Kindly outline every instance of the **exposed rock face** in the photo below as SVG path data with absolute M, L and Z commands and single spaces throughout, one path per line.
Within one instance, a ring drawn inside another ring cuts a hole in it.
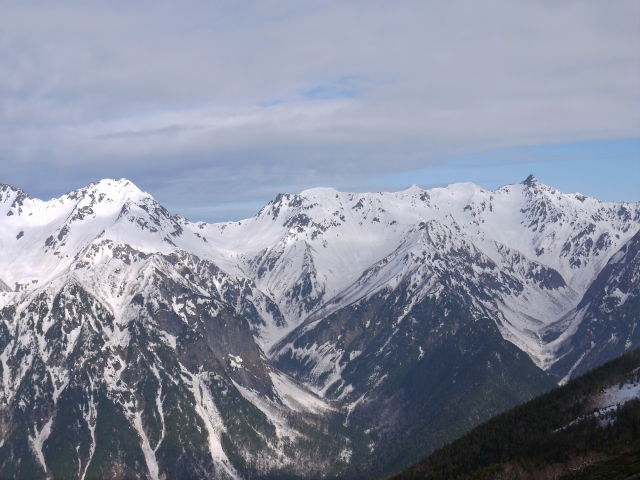
M 214 284 L 216 270 L 207 262 L 185 254 L 145 255 L 130 248 L 114 249 L 113 259 L 95 266 L 77 267 L 41 288 L 23 293 L 1 311 L 0 337 L 3 379 L 2 474 L 73 476 L 116 477 L 219 478 L 261 474 L 280 469 L 299 471 L 291 453 L 294 449 L 298 459 L 314 455 L 313 448 L 295 449 L 301 435 L 294 430 L 278 436 L 274 420 L 242 396 L 242 392 L 254 392 L 272 412 L 288 412 L 272 382 L 270 369 L 252 335 L 250 323 L 222 299 Z M 120 299 L 118 312 L 108 308 L 100 297 L 110 294 Z M 312 468 L 326 467 L 325 463 L 314 458 Z M 289 425 L 283 417 L 278 427 Z M 305 414 L 296 416 L 304 423 Z
M 640 232 L 638 232 L 616 253 L 587 290 L 578 305 L 559 322 L 549 328 L 550 332 L 562 332 L 555 342 L 557 361 L 550 370 L 564 376 L 564 381 L 618 356 L 640 344 L 640 256 Z
M 398 193 L 352 194 L 323 189 L 280 195 L 249 220 L 222 224 L 192 223 L 171 213 L 126 180 L 105 180 L 44 203 L 9 185 L 0 185 L 0 399 L 0 477 L 235 478 L 275 475 L 371 477 L 401 468 L 497 412 L 535 396 L 559 381 L 618 355 L 639 343 L 638 317 L 640 205 L 604 203 L 579 195 L 565 195 L 530 178 L 491 192 L 467 183 L 424 192 L 415 186 Z

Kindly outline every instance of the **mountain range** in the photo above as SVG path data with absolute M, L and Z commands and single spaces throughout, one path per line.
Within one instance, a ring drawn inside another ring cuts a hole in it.
M 113 478 L 373 477 L 399 470 L 486 420 L 640 344 L 640 255 L 640 203 L 606 203 L 578 194 L 564 194 L 529 177 L 524 182 L 488 191 L 469 183 L 424 191 L 416 186 L 394 193 L 345 193 L 322 187 L 295 195 L 281 194 L 248 220 L 215 224 L 189 221 L 170 212 L 127 180 L 103 180 L 49 201 L 36 200 L 14 186 L 0 185 L 0 477 Z

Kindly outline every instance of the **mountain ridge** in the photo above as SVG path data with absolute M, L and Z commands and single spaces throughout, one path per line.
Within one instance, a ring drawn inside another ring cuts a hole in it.
M 12 471 L 49 476 L 75 468 L 79 475 L 176 475 L 163 455 L 195 476 L 339 475 L 364 478 L 399 468 L 505 408 L 532 398 L 557 382 L 637 345 L 637 236 L 640 229 L 640 203 L 604 203 L 578 194 L 566 195 L 529 177 L 523 182 L 488 191 L 469 183 L 428 190 L 413 186 L 402 191 L 358 194 L 322 188 L 277 196 L 249 220 L 216 224 L 189 221 L 172 213 L 127 180 L 103 180 L 48 201 L 37 200 L 15 187 L 0 185 L 0 360 L 3 406 L 0 415 L 0 476 Z M 102 422 L 109 417 L 128 433 L 119 441 Z M 420 441 L 404 444 L 401 432 L 413 429 Z M 53 439 L 69 437 L 64 450 L 54 454 Z M 595 330 L 588 325 L 606 312 L 605 328 Z M 452 414 L 452 404 L 466 412 L 462 417 Z M 340 460 L 332 467 L 323 451 Z M 421 408 L 426 400 L 433 406 L 430 413 Z M 592 349 L 590 341 L 611 347 Z M 434 415 L 449 419 L 444 427 Z
M 148 194 L 140 190 L 128 180 L 105 179 L 46 202 L 35 199 L 15 187 L 3 186 L 0 216 L 22 218 L 23 209 L 35 206 L 27 215 L 36 228 L 45 226 L 49 235 L 34 239 L 28 222 L 5 233 L 3 243 L 8 258 L 33 248 L 33 242 L 42 242 L 42 254 L 32 260 L 37 274 L 5 262 L 2 282 L 12 290 L 45 281 L 71 265 L 86 243 L 107 239 L 128 245 L 140 251 L 169 253 L 177 248 L 214 262 L 226 273 L 252 286 L 262 305 L 257 310 L 263 324 L 259 339 L 266 351 L 308 317 L 325 313 L 348 288 L 353 290 L 366 270 L 393 253 L 420 223 L 436 221 L 459 233 L 501 269 L 513 270 L 514 263 L 529 262 L 530 277 L 535 269 L 544 268 L 566 285 L 556 287 L 557 295 L 522 307 L 511 306 L 503 325 L 503 335 L 519 345 L 542 367 L 550 361 L 540 345 L 539 334 L 527 326 L 531 313 L 534 322 L 553 323 L 573 308 L 609 258 L 640 227 L 640 204 L 600 202 L 578 194 L 565 195 L 540 183 L 532 174 L 522 182 L 502 187 L 492 192 L 468 183 L 427 190 L 413 186 L 400 192 L 371 194 L 342 193 L 330 188 L 314 188 L 296 195 L 280 194 L 249 220 L 216 224 L 195 223 L 171 214 Z M 511 231 L 530 238 L 531 242 L 514 241 Z M 91 229 L 85 232 L 81 229 L 84 217 L 91 217 Z M 566 232 L 560 239 L 556 238 L 558 231 L 544 232 L 559 225 Z M 486 226 L 486 221 L 497 215 L 499 228 Z M 552 302 L 536 313 L 522 310 Z M 613 229 L 594 223 L 603 219 L 612 223 Z M 45 225 L 39 215 L 51 216 L 55 217 Z M 498 202 L 500 195 L 507 195 L 507 204 Z M 367 292 L 363 291 L 351 297 L 353 302 Z M 15 243 L 5 238 L 15 234 Z M 519 221 L 509 220 L 515 213 Z M 135 223 L 135 231 L 126 224 Z

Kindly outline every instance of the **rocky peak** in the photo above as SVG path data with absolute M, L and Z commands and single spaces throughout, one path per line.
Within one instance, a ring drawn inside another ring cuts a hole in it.
M 25 199 L 31 198 L 27 193 L 18 188 L 8 184 L 0 184 L 0 202 L 7 202 L 12 197 L 12 207 L 21 207 Z
M 529 174 L 529 176 L 522 182 L 521 183 L 526 186 L 532 188 L 541 184 L 539 182 L 533 174 Z

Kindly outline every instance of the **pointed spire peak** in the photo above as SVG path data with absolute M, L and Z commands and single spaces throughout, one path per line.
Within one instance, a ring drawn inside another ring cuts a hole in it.
M 531 174 L 521 183 L 524 185 L 529 187 L 533 187 L 539 183 L 538 181 L 533 174 Z

